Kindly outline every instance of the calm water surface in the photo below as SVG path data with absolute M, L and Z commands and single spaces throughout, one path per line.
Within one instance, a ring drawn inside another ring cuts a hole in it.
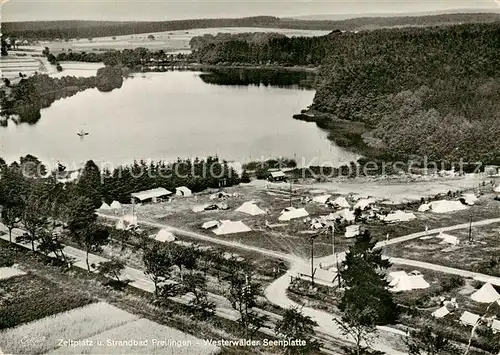
M 211 84 L 202 80 L 199 72 L 168 72 L 160 73 L 137 74 L 124 81 L 123 88 L 106 93 L 93 89 L 82 92 L 74 96 L 54 102 L 50 107 L 42 110 L 40 122 L 32 126 L 24 124 L 0 128 L 0 155 L 9 162 L 29 153 L 49 163 L 61 162 L 69 166 L 76 166 L 90 158 L 100 163 L 117 164 L 131 163 L 134 159 L 173 160 L 179 157 L 202 157 L 216 154 L 227 160 L 242 162 L 280 156 L 296 158 L 300 165 L 318 165 L 322 163 L 339 165 L 355 159 L 355 155 L 335 146 L 326 139 L 326 133 L 317 128 L 315 124 L 294 120 L 291 116 L 312 103 L 314 91 L 295 87 L 276 87 L 267 85 L 227 85 Z M 76 135 L 82 129 L 90 134 L 82 139 Z

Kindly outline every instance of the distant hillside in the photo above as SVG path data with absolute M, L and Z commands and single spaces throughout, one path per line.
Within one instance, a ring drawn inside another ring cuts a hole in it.
M 120 22 L 86 21 L 58 21 L 36 22 L 9 22 L 3 23 L 2 32 L 8 35 L 29 39 L 80 38 L 114 36 L 164 31 L 187 30 L 197 28 L 238 27 L 283 28 L 309 30 L 334 30 L 351 31 L 389 27 L 420 26 L 429 26 L 464 23 L 488 23 L 500 21 L 499 13 L 459 13 L 457 14 L 449 14 L 426 16 L 400 17 L 365 17 L 336 21 L 300 20 L 289 18 L 280 18 L 268 16 L 262 16 L 242 18 L 216 19 L 201 19 L 153 22 Z
M 500 16 L 498 8 L 492 8 L 490 9 L 460 9 L 437 11 L 412 12 L 410 13 L 380 13 L 346 14 L 320 14 L 300 16 L 292 16 L 291 18 L 298 20 L 313 21 L 341 21 L 349 19 L 362 18 L 398 17 L 402 18 L 405 17 L 419 17 L 426 16 L 445 15 L 460 14 L 495 13 Z

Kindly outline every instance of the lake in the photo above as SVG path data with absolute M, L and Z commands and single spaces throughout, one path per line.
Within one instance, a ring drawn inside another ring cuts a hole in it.
M 261 85 L 255 75 L 242 75 L 243 71 L 236 71 L 231 74 L 215 74 L 187 71 L 135 74 L 124 81 L 122 88 L 104 93 L 92 88 L 56 102 L 41 111 L 41 119 L 34 125 L 9 123 L 8 127 L 0 128 L 0 156 L 10 162 L 25 154 L 33 154 L 51 165 L 59 161 L 69 167 L 74 167 L 89 159 L 112 166 L 131 162 L 135 159 L 173 160 L 179 157 L 202 157 L 217 154 L 223 159 L 240 162 L 283 156 L 296 159 L 299 165 L 314 165 L 325 164 L 337 166 L 355 159 L 356 155 L 336 146 L 327 140 L 327 133 L 317 128 L 316 124 L 295 120 L 291 117 L 312 103 L 315 91 L 299 86 L 305 74 L 262 75 Z M 76 134 L 82 130 L 89 132 L 88 136 L 81 138 Z

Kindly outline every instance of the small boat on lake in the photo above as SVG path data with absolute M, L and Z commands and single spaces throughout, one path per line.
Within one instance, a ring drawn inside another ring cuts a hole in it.
M 89 135 L 89 133 L 82 130 L 79 130 L 81 131 L 77 133 L 78 136 L 83 137 Z

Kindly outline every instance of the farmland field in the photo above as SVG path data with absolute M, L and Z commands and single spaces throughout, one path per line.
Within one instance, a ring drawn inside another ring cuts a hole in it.
M 217 28 L 195 29 L 184 31 L 171 31 L 151 33 L 144 33 L 133 35 L 128 35 L 112 37 L 106 37 L 94 38 L 90 41 L 88 38 L 76 39 L 72 39 L 68 41 L 60 41 L 42 42 L 42 45 L 50 48 L 51 52 L 58 53 L 64 50 L 83 51 L 89 52 L 94 51 L 134 49 L 132 48 L 143 47 L 153 50 L 158 50 L 162 49 L 166 52 L 190 52 L 189 42 L 193 37 L 208 34 L 226 33 L 261 32 L 269 32 L 280 33 L 289 36 L 317 36 L 326 35 L 329 31 L 300 30 L 290 29 L 243 28 Z M 148 35 L 154 35 L 154 40 L 148 39 Z
M 18 325 L 36 320 L 55 314 L 86 305 L 92 302 L 91 298 L 79 294 L 71 290 L 65 289 L 44 278 L 30 274 L 21 276 L 15 277 L 0 281 L 0 329 L 10 328 Z
M 155 323 L 146 319 L 139 319 L 101 333 L 95 336 L 85 339 L 86 343 L 92 345 L 73 347 L 61 347 L 49 354 L 155 354 L 184 355 L 193 354 L 206 355 L 216 353 L 219 349 L 214 346 L 205 345 L 202 340 L 172 328 Z
M 44 353 L 57 347 L 59 339 L 82 339 L 135 320 L 139 318 L 131 314 L 108 304 L 101 302 L 78 308 L 62 313 L 57 314 L 14 328 L 0 332 L 0 346 L 3 350 L 13 354 Z M 23 341 L 28 333 L 35 341 L 29 342 Z

